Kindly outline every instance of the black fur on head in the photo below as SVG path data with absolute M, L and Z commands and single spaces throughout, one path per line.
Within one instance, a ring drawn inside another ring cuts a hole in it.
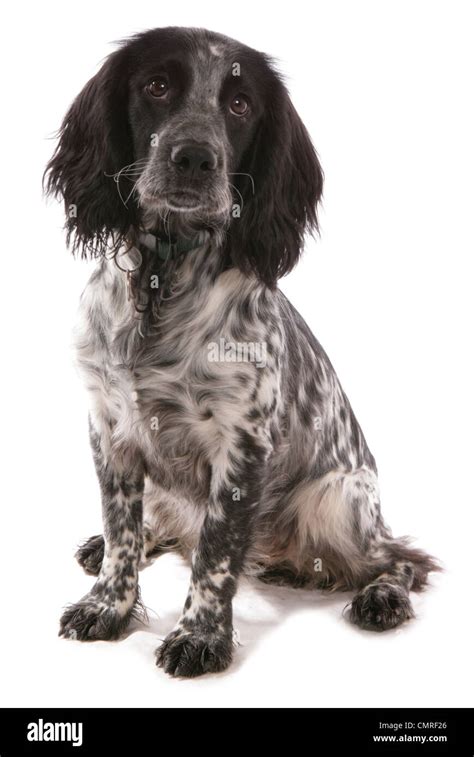
M 240 170 L 252 176 L 253 184 L 244 178 L 240 178 L 244 203 L 241 218 L 230 226 L 228 242 L 232 261 L 243 270 L 253 270 L 269 286 L 275 285 L 277 279 L 291 271 L 297 262 L 303 247 L 305 232 L 318 231 L 317 207 L 322 195 L 323 185 L 323 173 L 315 150 L 305 127 L 292 104 L 285 87 L 275 75 L 266 106 L 256 137 L 244 157 Z
M 101 256 L 134 238 L 141 227 L 160 233 L 166 221 L 168 233 L 187 234 L 203 228 L 221 236 L 224 263 L 255 274 L 269 286 L 274 286 L 278 278 L 291 270 L 298 260 L 306 231 L 318 230 L 317 206 L 322 194 L 323 176 L 316 152 L 282 82 L 266 56 L 225 37 L 203 30 L 168 28 L 138 34 L 109 57 L 95 77 L 90 80 L 69 109 L 59 133 L 59 144 L 45 171 L 46 192 L 64 198 L 68 242 L 83 255 Z M 240 71 L 237 77 L 232 73 L 237 62 Z M 243 101 L 250 106 L 242 115 Z M 236 202 L 241 212 L 234 213 Z M 150 137 L 157 137 L 156 147 Z

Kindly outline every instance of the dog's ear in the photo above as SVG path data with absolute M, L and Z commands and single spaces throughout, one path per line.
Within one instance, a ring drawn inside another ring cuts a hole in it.
M 126 51 L 120 50 L 110 56 L 96 75 L 89 81 L 73 103 L 66 115 L 60 130 L 58 145 L 45 171 L 44 184 L 47 193 L 64 199 L 68 245 L 72 241 L 73 250 L 80 250 L 82 254 L 96 256 L 107 252 L 109 235 L 113 234 L 116 240 L 122 239 L 134 221 L 135 209 L 132 202 L 125 205 L 114 177 L 120 169 L 133 161 L 132 144 L 127 115 L 128 79 Z
M 277 81 L 257 133 L 238 170 L 250 174 L 247 178 L 239 177 L 239 184 L 244 200 L 240 217 L 234 218 L 229 231 L 229 251 L 232 262 L 244 271 L 252 271 L 269 286 L 274 286 L 279 278 L 289 272 L 297 262 L 303 246 L 305 232 L 318 231 L 317 206 L 322 194 L 323 184 L 323 174 L 318 158 L 307 131 L 296 111 L 283 84 Z

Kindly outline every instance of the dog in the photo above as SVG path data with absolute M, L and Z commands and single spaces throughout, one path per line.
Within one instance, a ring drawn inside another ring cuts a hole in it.
M 263 581 L 300 587 L 355 591 L 348 615 L 356 625 L 369 630 L 390 630 L 414 616 L 409 594 L 422 589 L 438 562 L 403 538 L 395 539 L 381 516 L 376 464 L 327 355 L 276 283 L 297 264 L 307 233 L 316 233 L 324 177 L 315 149 L 270 58 L 227 37 L 201 29 L 167 28 L 145 31 L 121 43 L 73 102 L 60 129 L 58 144 L 45 172 L 45 192 L 65 200 L 67 242 L 74 252 L 99 261 L 81 298 L 81 315 L 76 337 L 78 363 L 90 397 L 90 439 L 102 497 L 103 536 L 93 536 L 78 549 L 77 560 L 97 580 L 87 595 L 64 611 L 60 623 L 61 636 L 80 640 L 117 639 L 140 607 L 138 571 L 160 554 L 171 550 L 189 559 L 193 573 L 181 618 L 157 650 L 157 664 L 174 677 L 191 677 L 228 668 L 233 654 L 232 602 L 241 573 L 256 575 Z

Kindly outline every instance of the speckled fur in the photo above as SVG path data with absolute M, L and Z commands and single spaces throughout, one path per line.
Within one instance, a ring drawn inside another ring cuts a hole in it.
M 304 229 L 316 225 L 315 209 L 321 193 L 322 177 L 315 153 L 285 93 L 284 108 L 294 128 L 256 150 L 262 152 L 279 139 L 289 152 L 286 175 L 269 181 L 264 171 L 277 171 L 276 160 L 264 160 L 264 169 L 248 157 L 266 115 L 258 111 L 254 124 L 240 125 L 248 136 L 235 136 L 235 123 L 223 128 L 216 111 L 223 75 L 234 59 L 260 55 L 225 38 L 202 31 L 167 31 L 179 49 L 185 39 L 186 55 L 195 56 L 194 79 L 182 110 L 173 111 L 178 129 L 194 123 L 209 117 L 225 167 L 207 191 L 208 207 L 197 216 L 162 211 L 160 196 L 149 198 L 156 181 L 166 185 L 162 153 L 146 153 L 128 221 L 80 217 L 67 223 L 82 244 L 99 244 L 108 233 L 126 228 L 112 258 L 104 253 L 81 299 L 81 318 L 76 337 L 78 361 L 90 398 L 91 441 L 102 494 L 105 539 L 93 536 L 76 554 L 85 571 L 99 577 L 89 594 L 63 614 L 60 633 L 79 639 L 116 638 L 126 626 L 138 600 L 138 569 L 163 551 L 174 550 L 191 560 L 191 582 L 181 619 L 157 651 L 157 663 L 173 676 L 193 676 L 225 669 L 232 659 L 232 599 L 243 570 L 266 581 L 302 586 L 356 590 L 349 618 L 363 628 L 385 630 L 413 616 L 408 591 L 421 589 L 436 562 L 401 539 L 393 538 L 381 515 L 375 462 L 329 360 L 301 317 L 275 285 L 279 275 L 296 263 Z M 160 268 L 160 295 L 149 292 L 144 310 L 137 309 L 137 291 L 146 292 L 153 259 L 136 241 L 139 227 L 156 232 L 158 218 L 169 234 L 198 228 L 203 234 L 199 246 Z M 68 117 L 60 146 L 50 165 L 50 189 L 64 196 L 66 204 L 85 191 L 71 138 L 94 87 L 94 81 Z M 252 168 L 257 196 L 248 196 L 243 219 L 229 223 L 231 188 L 226 172 Z M 236 362 L 209 359 L 209 345 L 221 342 L 266 345 L 263 365 L 246 358 Z M 275 87 L 281 87 L 266 57 L 256 59 Z M 131 42 L 129 48 L 162 39 L 158 30 Z M 169 138 L 168 119 L 163 119 L 160 150 Z M 300 218 L 285 203 L 299 202 Z M 266 84 L 267 109 L 271 107 L 272 89 Z M 116 201 L 104 193 L 104 208 Z M 258 237 L 260 258 L 251 249 Z M 86 194 L 85 213 L 93 200 Z M 101 191 L 108 192 L 101 172 Z M 132 282 L 125 270 L 135 270 Z M 205 108 L 201 95 L 207 86 Z

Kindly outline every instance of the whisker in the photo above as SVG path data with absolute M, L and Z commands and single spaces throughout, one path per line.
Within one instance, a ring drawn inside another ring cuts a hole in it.
M 244 176 L 249 177 L 252 183 L 252 194 L 255 194 L 255 185 L 253 177 L 251 174 L 242 172 L 228 172 L 228 175 L 239 176 Z
M 105 176 L 112 178 L 118 177 L 123 174 L 135 170 L 139 171 L 143 169 L 147 162 L 149 158 L 142 158 L 130 164 L 124 166 L 116 172 L 112 174 L 105 173 Z
M 137 186 L 138 180 L 133 184 L 133 185 L 131 190 L 126 200 L 126 203 L 129 203 L 128 202 L 132 196 Z M 127 208 L 127 205 L 126 206 Z
M 120 178 L 125 178 L 131 180 L 129 181 L 133 181 L 136 177 L 140 178 L 141 174 L 142 173 L 132 174 L 122 173 L 124 174 L 120 174 Z
M 107 177 L 113 179 L 116 185 L 119 196 L 123 205 L 128 209 L 128 202 L 137 188 L 137 184 L 149 159 L 143 158 L 124 166 L 118 171 L 113 174 L 103 174 Z M 120 178 L 124 178 L 134 183 L 126 199 L 123 197 L 120 186 Z

